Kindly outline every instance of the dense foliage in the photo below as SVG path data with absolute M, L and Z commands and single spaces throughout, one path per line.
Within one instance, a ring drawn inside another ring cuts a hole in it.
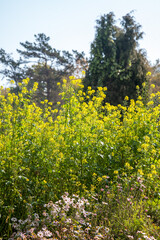
M 141 26 L 135 22 L 134 17 L 130 14 L 125 15 L 122 19 L 121 24 L 121 28 L 115 24 L 114 14 L 112 12 L 102 16 L 97 22 L 95 38 L 91 46 L 91 55 L 89 63 L 89 68 L 86 74 L 86 78 L 84 79 L 84 83 L 85 87 L 90 86 L 95 89 L 98 87 L 107 87 L 108 91 L 106 99 L 109 102 L 114 105 L 121 104 L 123 103 L 123 100 L 126 95 L 131 99 L 136 99 L 136 87 L 138 84 L 141 90 L 142 86 L 142 83 L 147 81 L 146 76 L 148 64 L 145 54 L 145 52 L 138 48 L 138 41 L 142 38 L 143 34 L 140 30 Z
M 27 219 L 28 215 L 36 213 L 34 220 L 38 225 L 31 231 L 35 234 L 47 228 L 54 233 L 58 232 L 54 239 L 60 239 L 64 227 L 70 235 L 74 224 L 67 225 L 67 216 L 72 216 L 75 225 L 85 228 L 80 217 L 72 211 L 65 214 L 51 216 L 52 220 L 46 219 L 43 213 L 44 205 L 51 201 L 59 201 L 60 197 L 67 192 L 71 195 L 75 194 L 89 199 L 91 212 L 97 214 L 96 219 L 84 220 L 92 225 L 91 229 L 94 230 L 98 226 L 103 228 L 96 231 L 104 234 L 104 239 L 129 239 L 127 235 L 138 236 L 138 231 L 145 232 L 147 236 L 153 236 L 158 239 L 160 209 L 159 208 L 160 198 L 159 194 L 160 188 L 160 127 L 159 118 L 160 106 L 159 101 L 160 93 L 151 95 L 148 103 L 144 105 L 141 95 L 137 101 L 125 99 L 125 105 L 112 106 L 108 102 L 104 103 L 106 88 L 99 87 L 95 96 L 95 89 L 88 87 L 87 92 L 83 92 L 82 81 L 71 76 L 68 82 L 64 79 L 62 84 L 57 85 L 63 89 L 61 96 L 64 104 L 58 103 L 59 108 L 52 110 L 51 103 L 46 100 L 40 103 L 44 106 L 39 108 L 32 100 L 37 88 L 37 83 L 35 83 L 32 90 L 26 90 L 30 80 L 26 79 L 19 85 L 21 92 L 17 95 L 8 91 L 6 96 L 0 94 L 0 214 L 0 235 L 6 240 L 15 231 L 27 231 L 32 227 Z M 79 239 L 88 239 L 89 235 L 96 237 L 92 231 L 88 235 L 80 236 Z M 15 217 L 21 219 L 18 225 L 13 225 Z M 99 213 L 104 212 L 107 219 L 104 223 L 105 217 Z M 52 225 L 54 220 L 60 222 L 56 225 Z M 97 203 L 92 201 L 92 196 L 97 199 Z M 106 207 L 104 210 L 102 201 L 106 202 Z M 26 225 L 19 226 L 24 219 Z M 149 212 L 149 220 L 146 214 L 145 210 Z M 109 228 L 111 233 L 106 235 Z M 40 239 L 39 234 L 35 239 Z M 63 211 L 67 211 L 64 205 Z M 99 237 L 94 239 L 103 239 Z M 77 239 L 73 237 L 69 239 Z

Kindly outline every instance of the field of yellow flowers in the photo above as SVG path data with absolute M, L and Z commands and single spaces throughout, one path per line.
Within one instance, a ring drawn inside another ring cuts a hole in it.
M 32 97 L 37 88 L 37 83 L 35 83 L 32 90 L 27 91 L 28 78 L 20 84 L 21 92 L 17 95 L 8 91 L 6 96 L 0 94 L 0 235 L 1 239 L 113 239 L 160 239 L 160 93 L 150 95 L 148 102 L 144 104 L 143 98 L 140 94 L 137 101 L 131 100 L 126 96 L 124 105 L 113 106 L 104 102 L 107 92 L 106 88 L 99 87 L 96 94 L 90 86 L 85 93 L 81 81 L 70 76 L 70 80 L 63 80 L 63 84 L 57 83 L 61 89 L 62 101 L 57 103 L 57 109 L 52 109 L 52 104 L 45 99 L 38 108 Z

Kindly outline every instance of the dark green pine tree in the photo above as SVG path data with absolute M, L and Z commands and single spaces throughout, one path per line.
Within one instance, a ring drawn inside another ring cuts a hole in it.
M 61 56 L 60 51 L 59 51 L 54 48 L 51 47 L 48 42 L 51 39 L 44 34 L 42 32 L 41 34 L 35 35 L 35 42 L 32 43 L 27 41 L 24 43 L 20 43 L 24 50 L 17 50 L 19 54 L 23 56 L 26 59 L 28 59 L 28 62 L 31 63 L 35 62 L 36 63 L 29 67 L 28 68 L 26 72 L 26 76 L 30 78 L 30 83 L 32 86 L 34 82 L 38 82 L 39 85 L 38 90 L 36 94 L 38 102 L 39 101 L 44 100 L 46 98 L 48 101 L 55 102 L 57 101 L 57 94 L 58 90 L 57 86 L 57 82 L 61 81 L 62 77 L 66 74 L 66 75 L 70 73 L 71 69 L 73 68 L 72 64 L 69 63 L 69 59 L 70 55 Z
M 121 28 L 115 25 L 114 15 L 112 12 L 108 14 L 101 17 L 97 22 L 95 39 L 91 45 L 91 55 L 89 63 L 89 68 L 86 73 L 86 77 L 84 80 L 85 89 L 87 86 L 91 86 L 96 89 L 99 86 L 106 87 L 108 88 L 106 101 L 107 101 L 114 105 L 122 104 L 124 99 L 126 95 L 130 98 L 136 99 L 136 86 L 138 85 L 142 88 L 142 83 L 147 80 L 146 76 L 148 64 L 145 54 L 142 50 L 138 50 L 138 41 L 142 38 L 143 34 L 140 30 L 141 26 L 135 22 L 134 17 L 128 14 L 122 18 L 121 24 Z

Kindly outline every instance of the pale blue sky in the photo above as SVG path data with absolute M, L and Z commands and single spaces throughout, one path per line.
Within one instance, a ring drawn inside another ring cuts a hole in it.
M 66 50 L 71 51 L 72 49 L 80 51 L 84 51 L 87 55 L 90 50 L 90 45 L 94 38 L 96 21 L 101 15 L 106 14 L 112 11 L 115 13 L 115 18 L 118 19 L 125 15 L 130 11 L 135 10 L 134 16 L 136 21 L 142 25 L 142 29 L 145 33 L 143 40 L 140 41 L 140 47 L 146 49 L 148 58 L 154 64 L 156 59 L 160 58 L 160 13 L 160 0 L 131 0 L 133 1 L 125 0 L 49 0 L 0 0 L 0 29 L 1 33 L 0 40 L 0 48 L 6 49 L 6 52 L 15 54 L 13 56 L 17 57 L 16 53 L 16 49 L 20 47 L 19 42 L 34 41 L 34 34 L 44 33 L 51 38 L 50 44 L 58 50 Z

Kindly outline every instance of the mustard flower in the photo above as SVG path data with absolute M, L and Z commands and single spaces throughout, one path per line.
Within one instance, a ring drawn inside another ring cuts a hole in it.
M 151 72 L 149 70 L 146 75 L 147 76 L 151 76 Z

